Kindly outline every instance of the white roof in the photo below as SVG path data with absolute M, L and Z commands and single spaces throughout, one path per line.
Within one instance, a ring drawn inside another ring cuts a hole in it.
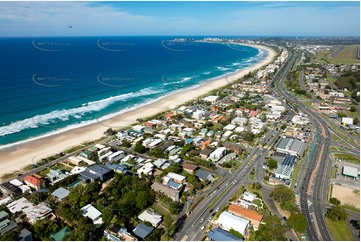
M 224 127 L 225 130 L 230 130 L 228 131 L 235 129 L 236 126 L 233 124 L 229 124 Z
M 101 144 L 95 144 L 94 147 L 98 148 L 100 150 L 106 147 L 105 145 Z
M 92 204 L 89 204 L 87 205 L 80 209 L 82 210 L 83 216 L 88 217 L 93 220 L 93 223 L 96 224 L 101 224 L 103 223 L 102 218 L 102 213 L 94 207 L 93 208 Z
M 72 174 L 78 174 L 86 169 L 86 167 L 75 166 L 70 172 Z
M 33 205 L 25 198 L 23 197 L 19 199 L 15 201 L 14 201 L 6 206 L 10 211 L 11 213 L 15 213 L 21 211 L 25 208 L 29 207 L 33 207 Z
M 18 187 L 24 185 L 22 182 L 17 179 L 14 179 L 8 182 L 13 185 Z
M 358 177 L 358 173 L 357 168 L 352 167 L 348 166 L 344 166 L 343 169 L 343 174 L 346 175 L 354 177 Z
M 232 131 L 228 131 L 230 130 L 227 131 L 221 136 L 226 137 L 227 137 L 231 135 L 232 133 Z
M 166 176 L 172 179 L 180 181 L 182 181 L 187 177 L 171 172 L 169 172 Z
M 212 96 L 208 96 L 202 99 L 205 101 L 212 102 L 213 102 L 217 100 L 218 98 L 218 96 L 214 96 L 210 95 Z
M 149 144 L 148 145 L 149 147 L 153 147 L 157 145 L 163 141 L 161 139 L 157 139 L 155 140 Z
M 110 155 L 109 154 L 109 158 L 110 160 L 115 158 L 120 155 L 124 153 L 124 151 L 118 151 L 114 153 Z
M 166 162 L 166 159 L 161 159 L 161 158 L 156 160 L 152 163 L 159 168 L 160 167 Z
M 136 125 L 132 127 L 134 130 L 141 132 L 145 127 L 145 126 L 140 125 Z
M 249 222 L 249 220 L 244 219 L 234 215 L 233 214 L 226 211 L 222 212 L 217 221 L 217 223 L 221 224 L 223 228 L 224 228 L 227 230 L 233 229 L 243 234 L 244 235 L 248 226 Z
M 147 209 L 139 215 L 138 218 L 143 221 L 147 221 L 149 222 L 155 227 L 161 222 L 162 218 L 162 216 L 154 211 L 153 209 Z

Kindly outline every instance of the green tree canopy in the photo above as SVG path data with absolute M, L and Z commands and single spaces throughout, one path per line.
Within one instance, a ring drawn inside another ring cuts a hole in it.
M 304 233 L 306 231 L 307 227 L 307 221 L 305 217 L 301 214 L 291 214 L 287 222 L 287 226 L 288 225 L 295 230 L 300 233 Z
M 277 168 L 278 162 L 275 160 L 271 158 L 271 160 L 270 158 L 267 162 L 267 164 L 270 170 Z
M 333 197 L 331 198 L 330 199 L 330 203 L 334 204 L 335 205 L 339 205 L 341 203 L 337 198 Z
M 334 221 L 342 220 L 346 220 L 348 216 L 348 215 L 346 211 L 342 206 L 338 205 L 337 205 L 333 207 L 326 213 L 326 217 L 327 217 Z

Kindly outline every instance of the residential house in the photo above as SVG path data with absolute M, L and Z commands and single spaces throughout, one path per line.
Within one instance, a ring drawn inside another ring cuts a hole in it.
M 147 175 L 152 175 L 154 170 L 154 165 L 152 163 L 148 162 L 144 164 L 142 164 L 137 168 L 137 172 L 138 176 L 141 176 L 142 174 Z
M 108 240 L 113 241 L 136 241 L 137 239 L 129 233 L 125 227 L 120 227 L 117 225 L 112 224 L 110 227 L 104 230 L 104 235 Z
M 53 216 L 52 210 L 50 207 L 50 205 L 43 202 L 37 205 L 30 207 L 25 208 L 23 211 L 26 215 L 28 219 L 30 224 L 34 224 L 35 222 L 44 218 Z
M 1 190 L 3 194 L 13 197 L 18 195 L 21 194 L 22 191 L 16 186 L 15 186 L 12 184 L 8 182 L 7 182 L 0 184 L 0 190 Z
M 0 210 L 0 235 L 1 235 L 16 228 L 17 226 L 17 224 L 13 221 L 9 219 L 9 214 L 6 212 L 2 210 L 1 212 Z
M 165 176 L 168 177 L 170 179 L 171 179 L 176 182 L 181 184 L 185 181 L 186 177 L 172 172 L 170 172 Z
M 240 154 L 242 153 L 243 149 L 241 145 L 239 144 L 226 141 L 224 141 L 223 143 L 222 141 L 222 145 L 228 150 L 226 151 L 232 151 L 239 155 Z
M 34 206 L 25 198 L 23 197 L 19 199 L 14 201 L 9 204 L 6 205 L 6 206 L 12 214 L 13 213 L 14 213 L 22 211 L 27 208 Z
M 215 228 L 211 230 L 208 233 L 207 237 L 212 241 L 242 241 L 244 240 L 240 238 L 235 236 L 229 232 L 220 228 Z
M 81 176 L 80 179 L 86 182 L 90 182 L 88 181 L 94 182 L 94 181 L 99 179 L 104 182 L 105 181 L 106 181 L 114 176 L 114 172 L 113 170 L 108 168 L 105 166 L 96 164 L 87 168 L 85 171 L 81 172 L 80 173 Z
M 148 226 L 143 223 L 140 223 L 133 231 L 134 234 L 140 238 L 144 240 L 145 240 L 145 239 L 148 235 L 152 233 L 153 229 L 152 227 Z
M 174 201 L 179 201 L 180 195 L 180 191 L 177 190 L 169 187 L 169 186 L 162 184 L 158 182 L 154 182 L 151 187 L 154 191 L 163 193 L 165 195 L 172 199 Z
M 181 166 L 183 167 L 183 170 L 190 174 L 193 174 L 198 167 L 199 166 L 187 163 L 183 163 Z
M 84 217 L 86 217 L 90 218 L 93 222 L 93 224 L 97 225 L 101 225 L 103 223 L 102 218 L 102 213 L 94 207 L 93 208 L 92 204 L 88 204 L 80 209 Z
M 61 187 L 57 189 L 51 194 L 55 197 L 56 197 L 58 201 L 62 201 L 65 197 L 67 197 L 70 192 L 70 191 L 62 187 Z
M 212 161 L 212 162 L 216 162 L 220 160 L 226 153 L 226 148 L 224 147 L 220 147 L 218 148 L 209 155 L 208 159 Z
M 224 229 L 228 231 L 231 229 L 232 229 L 240 233 L 244 236 L 247 234 L 247 231 L 249 227 L 249 221 L 247 220 L 234 215 L 233 214 L 226 211 L 225 211 L 221 213 L 217 221 L 215 222 L 218 224 Z
M 232 203 L 229 207 L 227 211 L 235 215 L 248 220 L 250 221 L 252 225 L 255 230 L 258 230 L 259 227 L 263 218 L 263 215 L 260 214 L 253 210 L 248 209 L 244 208 L 243 207 Z
M 69 176 L 70 175 L 66 174 L 62 171 L 58 169 L 56 170 L 50 169 L 49 173 L 46 176 L 50 182 L 51 185 L 53 185 L 58 182 Z
M 144 222 L 148 222 L 152 224 L 152 226 L 157 227 L 161 223 L 162 219 L 162 215 L 159 214 L 152 209 L 150 208 L 149 208 L 145 210 L 137 217 L 142 221 Z
M 28 175 L 24 177 L 24 183 L 30 187 L 36 190 L 39 190 L 44 187 L 44 182 L 39 176 L 35 175 Z
M 207 159 L 209 156 L 213 151 L 210 149 L 207 148 L 203 149 L 200 153 L 200 157 L 204 159 Z
M 197 177 L 202 181 L 212 181 L 210 182 L 214 181 L 214 178 L 210 172 L 203 170 L 198 170 L 196 174 L 195 173 L 196 177 Z

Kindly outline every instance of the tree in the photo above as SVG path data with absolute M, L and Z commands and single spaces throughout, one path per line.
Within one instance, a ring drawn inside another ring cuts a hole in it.
M 257 241 L 272 241 L 270 240 L 277 241 L 283 241 L 287 240 L 284 234 L 287 230 L 287 228 L 281 224 L 281 222 L 277 217 L 273 216 L 269 216 L 264 219 L 265 224 L 262 223 L 259 227 L 259 228 L 255 233 L 255 237 Z
M 141 191 L 137 193 L 136 199 L 136 203 L 137 207 L 141 210 L 145 209 L 148 205 L 149 197 L 148 192 L 144 191 Z
M 271 158 L 271 160 L 270 158 L 267 162 L 267 166 L 268 166 L 270 170 L 277 168 L 278 162 L 275 160 Z
M 356 125 L 359 123 L 359 119 L 356 117 L 355 119 L 354 117 L 353 124 Z
M 148 149 L 144 146 L 143 146 L 141 141 L 139 141 L 135 144 L 134 151 L 142 154 L 146 152 L 147 150 Z
M 337 205 L 333 207 L 326 213 L 326 217 L 332 220 L 333 221 L 346 220 L 348 216 L 347 212 L 346 211 L 342 206 L 338 205 Z
M 275 202 L 279 202 L 282 209 L 286 210 L 291 212 L 298 211 L 298 209 L 295 203 L 295 196 L 292 190 L 282 185 L 277 185 L 272 192 L 271 191 L 270 197 L 273 197 L 273 199 Z
M 329 94 L 329 90 L 327 89 L 325 89 L 324 92 L 324 94 L 327 94 L 325 95 Z
M 230 229 L 229 232 L 233 235 L 241 239 L 243 239 L 243 235 L 239 232 L 233 229 Z
M 332 203 L 334 205 L 339 205 L 341 203 L 337 198 L 333 197 L 331 198 L 330 199 L 330 203 Z
M 108 136 L 115 135 L 117 132 L 111 128 L 109 128 L 103 133 Z
M 9 230 L 11 231 L 8 231 L 4 233 L 0 236 L 0 240 L 3 241 L 17 241 L 19 240 L 17 234 L 14 230 Z
M 49 219 L 50 218 L 45 218 L 40 220 L 39 220 L 33 225 L 34 237 L 38 239 L 39 240 L 50 240 L 50 235 L 59 231 L 59 225 L 55 222 Z
M 293 229 L 300 233 L 304 233 L 306 231 L 307 227 L 307 221 L 305 217 L 301 214 L 291 214 L 287 222 L 287 225 L 291 227 Z
M 123 139 L 121 145 L 122 146 L 123 146 L 127 148 L 131 147 L 132 145 L 127 139 Z
M 355 112 L 356 110 L 356 106 L 351 106 L 350 110 L 351 112 Z
M 347 115 L 341 112 L 340 112 L 337 114 L 339 118 L 342 118 L 347 116 Z

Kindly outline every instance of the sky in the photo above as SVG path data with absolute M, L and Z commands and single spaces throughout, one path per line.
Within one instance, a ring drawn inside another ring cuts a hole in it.
M 176 36 L 212 35 L 257 36 L 360 36 L 360 1 L 346 2 L 293 2 L 289 1 L 265 2 L 254 1 L 252 2 L 0 2 L 0 37 L 19 36 L 119 36 L 155 35 Z

